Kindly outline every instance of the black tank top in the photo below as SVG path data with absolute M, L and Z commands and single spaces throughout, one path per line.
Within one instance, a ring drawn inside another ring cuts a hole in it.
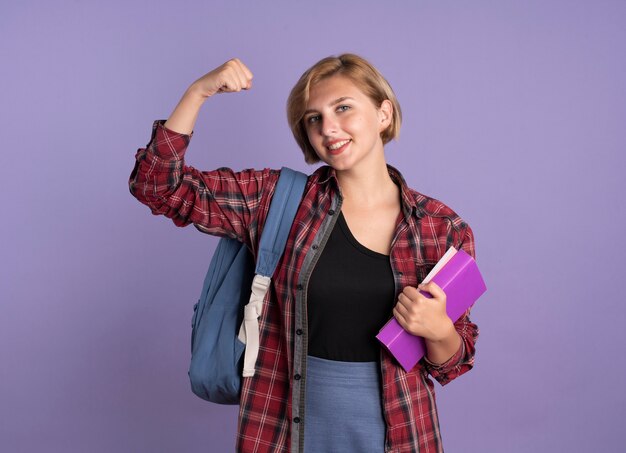
M 354 238 L 341 212 L 325 247 L 313 271 L 308 285 L 307 304 L 308 328 L 309 333 L 308 354 L 325 359 L 356 362 L 379 361 L 380 347 L 375 336 L 391 315 L 395 300 L 395 287 L 389 257 L 366 248 Z

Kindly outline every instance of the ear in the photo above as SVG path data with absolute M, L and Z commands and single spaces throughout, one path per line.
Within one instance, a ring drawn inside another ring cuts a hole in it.
M 378 109 L 378 114 L 380 122 L 379 132 L 383 132 L 391 123 L 393 116 L 393 105 L 390 100 L 384 100 Z

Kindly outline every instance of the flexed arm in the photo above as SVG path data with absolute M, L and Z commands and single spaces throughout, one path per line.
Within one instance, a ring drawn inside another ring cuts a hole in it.
M 217 93 L 237 92 L 251 88 L 253 75 L 246 65 L 235 57 L 206 74 L 191 84 L 164 125 L 168 130 L 188 135 L 192 132 L 201 107 L 207 99 Z
M 187 90 L 167 122 L 155 121 L 151 139 L 145 148 L 140 148 L 136 154 L 136 162 L 129 181 L 130 192 L 142 203 L 148 206 L 153 213 L 171 218 L 177 226 L 185 226 L 193 223 L 197 228 L 206 233 L 235 238 L 247 244 L 252 248 L 256 246 L 256 226 L 263 216 L 280 172 L 268 169 L 236 172 L 226 168 L 208 171 L 201 171 L 185 164 L 185 156 L 199 110 L 205 100 L 216 93 L 240 91 L 251 87 L 252 74 L 246 66 L 237 59 L 232 59 L 195 81 Z

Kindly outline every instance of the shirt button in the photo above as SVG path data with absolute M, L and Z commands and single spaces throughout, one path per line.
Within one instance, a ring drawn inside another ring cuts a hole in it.
M 297 286 L 297 290 L 301 290 L 303 289 L 303 285 L 299 284 Z
M 301 329 L 297 329 L 296 332 L 297 335 L 301 335 L 303 334 L 303 330 Z
M 300 421 L 301 421 L 299 417 L 294 417 L 293 421 L 294 421 L 295 424 L 300 423 Z
M 398 274 L 401 278 L 403 276 L 403 272 L 399 272 Z
M 332 214 L 333 216 L 335 212 L 332 208 L 331 210 L 329 210 L 328 214 L 332 216 Z
M 314 244 L 312 247 L 313 250 L 317 250 L 318 249 L 318 245 Z
M 295 374 L 294 377 L 295 380 L 299 380 L 301 379 L 301 375 L 299 374 Z

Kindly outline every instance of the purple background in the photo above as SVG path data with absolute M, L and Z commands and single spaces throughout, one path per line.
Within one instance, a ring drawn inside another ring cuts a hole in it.
M 474 370 L 438 392 L 443 437 L 447 452 L 608 452 L 622 450 L 626 397 L 624 386 L 624 270 L 625 204 L 623 199 L 626 140 L 626 3 L 618 1 L 551 1 L 335 2 L 151 1 L 65 2 L 40 0 L 3 3 L 0 19 L 0 123 L 3 151 L 0 293 L 0 450 L 8 452 L 217 452 L 233 450 L 236 408 L 207 404 L 191 394 L 187 377 L 191 314 L 215 240 L 190 228 L 178 229 L 164 218 L 155 218 L 128 194 L 127 182 L 136 149 L 148 142 L 152 120 L 167 117 L 189 83 L 230 57 L 239 56 L 255 73 L 252 92 L 213 98 L 202 110 L 187 161 L 198 168 L 290 166 L 310 172 L 290 135 L 283 111 L 287 93 L 302 72 L 321 57 L 350 50 L 369 58 L 388 78 L 400 99 L 405 118 L 400 140 L 387 146 L 389 162 L 401 169 L 413 188 L 447 202 L 471 224 L 477 236 L 478 261 L 490 288 L 473 312 L 482 331 Z

